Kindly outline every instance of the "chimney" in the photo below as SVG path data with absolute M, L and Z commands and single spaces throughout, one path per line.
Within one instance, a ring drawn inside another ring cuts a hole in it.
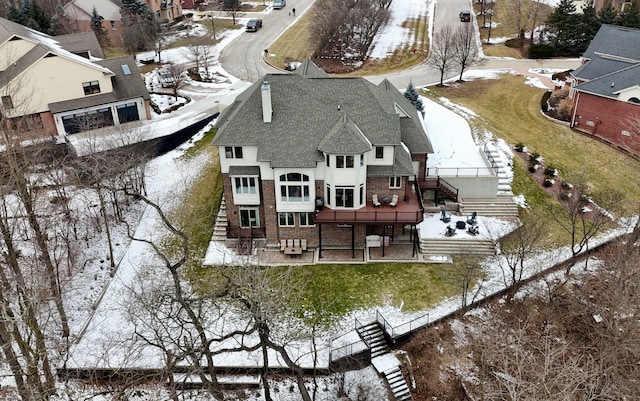
M 262 106 L 263 122 L 270 123 L 272 119 L 272 111 L 271 92 L 269 83 L 265 81 L 261 86 Z

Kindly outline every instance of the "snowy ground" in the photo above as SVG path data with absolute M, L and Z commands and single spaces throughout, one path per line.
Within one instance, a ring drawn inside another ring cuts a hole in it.
M 105 287 L 109 269 L 97 268 L 106 272 L 97 279 L 97 274 L 88 270 L 67 285 L 74 290 L 66 294 L 68 305 L 76 305 L 71 321 L 75 333 L 86 331 L 81 340 L 74 348 L 69 362 L 81 367 L 104 350 L 111 354 L 132 337 L 126 330 L 128 326 L 123 316 L 118 314 L 126 303 L 120 294 L 132 285 L 140 266 L 150 259 L 148 250 L 138 242 L 126 245 L 123 234 L 117 240 L 120 244 L 117 259 L 119 266 L 111 282 Z M 474 112 L 449 104 L 445 107 L 423 98 L 428 120 L 426 125 L 436 151 L 433 159 L 442 165 L 462 159 L 468 161 L 478 153 L 477 140 L 472 137 L 464 118 Z M 168 207 L 180 197 L 176 196 L 207 162 L 200 160 L 180 158 L 185 149 L 178 149 L 152 161 L 149 167 L 149 190 L 155 198 Z M 391 9 L 393 17 L 374 46 L 372 57 L 383 57 L 391 51 L 393 46 L 412 41 L 409 33 L 399 26 L 406 18 L 427 12 L 432 15 L 433 2 L 416 2 L 412 0 L 394 0 Z M 371 321 L 379 310 L 395 325 L 425 314 L 433 320 L 455 311 L 461 302 L 455 297 L 444 301 L 432 309 L 415 313 L 407 313 L 400 307 L 381 305 L 376 309 L 353 311 L 331 335 L 342 334 L 340 341 L 348 342 L 354 339 L 350 330 L 354 318 L 364 321 Z M 374 396 L 368 399 L 387 400 L 386 391 L 372 367 L 360 371 L 347 374 L 343 386 L 355 400 L 357 388 L 367 388 Z M 186 94 L 194 98 L 206 91 L 211 96 L 238 82 L 231 75 L 221 70 L 216 60 L 214 69 L 225 79 L 212 83 L 192 83 Z M 487 278 L 481 285 L 480 294 L 487 295 L 504 288 L 501 270 L 493 260 L 487 260 L 485 264 Z M 569 249 L 560 249 L 528 262 L 531 274 L 547 267 L 570 255 Z M 511 224 L 480 216 L 481 235 L 495 235 L 513 228 Z M 443 223 L 439 221 L 439 215 L 428 215 L 420 227 L 421 235 L 444 236 Z M 148 210 L 137 212 L 141 218 L 138 235 L 153 235 L 157 223 L 156 216 Z M 188 62 L 188 53 L 183 49 L 163 51 L 163 60 L 179 63 Z M 292 383 L 285 381 L 279 385 L 276 399 L 282 401 L 299 399 L 297 392 L 288 390 Z M 328 390 L 322 399 L 332 400 L 341 384 L 332 376 L 323 384 Z M 501 75 L 494 72 L 467 71 L 463 79 L 488 79 Z M 166 396 L 156 388 L 146 390 L 135 400 L 154 400 Z M 70 384 L 64 392 L 70 394 L 59 399 L 76 399 L 82 390 Z M 243 30 L 236 30 L 224 39 L 214 53 L 219 55 L 219 50 Z M 246 395 L 246 400 L 260 400 L 259 390 Z M 87 316 L 95 306 L 93 317 L 86 328 Z M 147 59 L 155 55 L 142 53 L 138 59 Z M 153 73 L 148 73 L 147 84 L 153 83 Z M 107 289 L 99 305 L 101 287 Z M 188 34 L 200 35 L 198 27 Z M 208 399 L 195 393 L 193 399 Z M 101 396 L 92 398 L 98 401 L 110 398 Z M 540 82 L 533 79 L 529 84 L 538 86 Z M 128 362 L 115 355 L 118 363 Z M 141 362 L 151 362 L 145 357 Z M 454 133 L 461 137 L 452 137 Z M 505 157 L 511 156 L 505 151 Z

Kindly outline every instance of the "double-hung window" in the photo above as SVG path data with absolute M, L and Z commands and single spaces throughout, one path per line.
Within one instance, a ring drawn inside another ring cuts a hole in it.
M 243 157 L 243 152 L 242 147 L 236 146 L 237 147 L 227 146 L 225 148 L 225 157 L 228 159 L 242 159 Z
M 315 224 L 315 214 L 312 212 L 303 212 L 299 213 L 299 221 L 300 226 L 314 226 Z
M 236 194 L 255 194 L 257 190 L 257 177 L 234 177 L 234 181 L 235 191 Z
M 99 83 L 96 79 L 96 81 L 84 82 L 82 84 L 84 92 L 85 95 L 96 94 L 101 92 Z
M 354 166 L 354 156 L 350 155 L 351 156 L 336 156 L 336 168 L 353 168 Z
M 396 189 L 401 188 L 402 178 L 403 177 L 396 176 L 398 177 L 391 176 L 389 179 L 389 188 L 391 188 Z
M 279 222 L 279 226 L 283 227 L 286 226 L 295 226 L 294 213 L 292 212 L 280 212 L 279 214 L 278 212 Z
M 240 218 L 240 226 L 243 228 L 259 227 L 260 225 L 259 212 L 257 208 L 247 208 L 239 210 Z

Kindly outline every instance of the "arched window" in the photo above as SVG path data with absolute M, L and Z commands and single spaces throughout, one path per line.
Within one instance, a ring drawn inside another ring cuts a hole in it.
M 636 103 L 636 104 L 640 104 L 640 99 L 637 98 L 637 97 L 633 97 L 629 99 L 629 102 Z

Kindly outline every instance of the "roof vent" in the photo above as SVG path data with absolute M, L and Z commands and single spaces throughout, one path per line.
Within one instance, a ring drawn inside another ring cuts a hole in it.
M 262 107 L 263 118 L 263 122 L 268 123 L 272 122 L 272 114 L 273 110 L 272 109 L 271 94 L 269 82 L 264 81 L 261 87 Z
M 615 84 L 613 81 L 611 84 L 612 89 L 613 88 Z
M 341 110 L 341 106 L 339 104 L 337 107 L 338 112 L 339 111 Z

